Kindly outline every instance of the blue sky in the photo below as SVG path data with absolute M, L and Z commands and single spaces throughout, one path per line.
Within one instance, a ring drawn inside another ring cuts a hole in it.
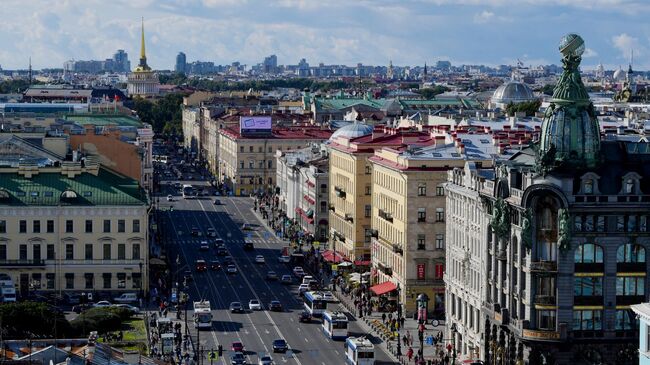
M 68 59 L 84 60 L 109 58 L 119 47 L 126 50 L 133 66 L 138 63 L 140 18 L 144 16 L 149 64 L 156 69 L 173 69 L 176 54 L 181 50 L 187 54 L 188 61 L 201 60 L 224 64 L 236 61 L 251 65 L 261 62 L 264 56 L 276 53 L 279 64 L 296 64 L 302 56 L 311 64 L 379 64 L 414 65 L 431 64 L 438 60 L 449 60 L 456 64 L 514 64 L 518 58 L 528 65 L 559 63 L 558 42 L 563 33 L 578 32 L 585 39 L 587 48 L 582 65 L 588 68 L 602 62 L 608 69 L 627 65 L 630 52 L 634 48 L 636 69 L 650 69 L 650 0 L 275 0 L 2 0 L 3 21 L 0 25 L 0 66 L 6 69 L 26 67 L 30 55 L 35 68 L 60 67 Z

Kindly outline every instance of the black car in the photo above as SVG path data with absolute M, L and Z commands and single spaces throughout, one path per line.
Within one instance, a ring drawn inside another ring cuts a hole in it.
M 84 311 L 86 310 L 94 307 L 94 303 L 84 303 L 86 304 L 81 304 L 75 305 L 72 307 L 72 311 L 75 313 L 79 314 Z
M 276 311 L 281 312 L 283 309 L 281 303 L 278 301 L 275 300 L 270 302 L 269 309 L 272 311 Z
M 244 313 L 244 311 L 243 307 L 240 302 L 234 302 L 230 303 L 230 312 L 233 313 Z
M 219 256 L 224 256 L 228 255 L 228 252 L 225 247 L 218 247 L 217 250 L 216 254 Z
M 210 260 L 210 269 L 216 271 L 221 269 L 222 268 L 220 262 L 216 260 L 212 260 L 211 262 Z
M 223 265 L 228 265 L 233 263 L 233 259 L 232 256 L 229 256 L 227 255 L 223 258 L 222 263 L 223 261 Z
M 302 311 L 299 316 L 299 322 L 310 323 L 312 320 L 312 315 L 307 311 Z
M 287 342 L 283 339 L 278 339 L 274 340 L 272 345 L 273 347 L 273 351 L 275 352 L 279 352 L 284 353 L 288 350 L 288 346 Z

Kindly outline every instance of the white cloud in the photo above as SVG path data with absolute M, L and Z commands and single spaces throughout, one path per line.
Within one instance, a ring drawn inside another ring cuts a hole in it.
M 586 48 L 582 56 L 582 58 L 592 58 L 598 56 L 598 53 L 592 49 L 590 48 Z
M 628 60 L 630 56 L 633 49 L 636 55 L 643 55 L 645 52 L 645 47 L 642 46 L 637 38 L 631 36 L 626 33 L 623 33 L 612 37 L 612 42 L 615 48 L 617 48 L 620 52 L 620 58 L 627 59 Z
M 485 10 L 480 13 L 474 15 L 474 22 L 479 24 L 486 23 L 493 19 L 495 16 L 494 12 L 489 11 Z

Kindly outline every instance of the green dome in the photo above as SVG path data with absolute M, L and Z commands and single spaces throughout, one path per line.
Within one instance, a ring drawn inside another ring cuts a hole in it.
M 563 55 L 563 72 L 555 88 L 551 102 L 547 110 L 543 121 L 539 152 L 540 166 L 546 171 L 559 166 L 564 166 L 572 168 L 588 167 L 595 167 L 599 159 L 600 145 L 600 129 L 590 100 L 581 78 L 579 67 L 584 49 L 584 42 L 581 37 L 575 34 L 570 34 L 562 38 L 559 47 L 560 51 Z

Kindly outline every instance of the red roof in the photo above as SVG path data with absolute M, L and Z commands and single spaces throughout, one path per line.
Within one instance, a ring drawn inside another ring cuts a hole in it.
M 371 290 L 377 295 L 380 295 L 385 294 L 394 290 L 398 287 L 393 283 L 389 281 L 386 281 L 386 282 L 372 286 L 370 289 Z
M 331 250 L 326 250 L 321 253 L 322 256 L 325 261 L 333 263 L 339 263 L 343 261 L 347 261 L 347 260 L 343 254 L 337 251 L 336 254 Z
M 330 138 L 332 134 L 332 130 L 322 129 L 318 126 L 294 126 L 290 128 L 273 126 L 272 130 L 272 134 L 268 136 L 249 136 L 243 137 L 239 130 L 239 126 L 235 125 L 236 126 L 231 126 L 221 129 L 220 132 L 234 139 L 292 139 L 315 140 L 326 140 Z
M 367 260 L 355 260 L 354 263 L 355 266 L 369 266 L 371 263 L 371 261 Z

